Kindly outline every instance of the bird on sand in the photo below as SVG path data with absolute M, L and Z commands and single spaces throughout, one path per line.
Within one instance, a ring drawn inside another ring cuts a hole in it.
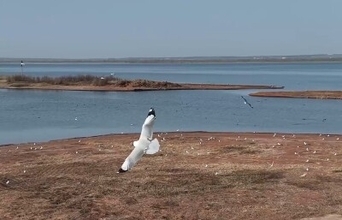
M 126 159 L 120 168 L 117 173 L 121 173 L 126 172 L 133 168 L 133 167 L 141 158 L 144 154 L 154 154 L 158 152 L 159 150 L 160 145 L 157 139 L 152 139 L 153 135 L 153 127 L 156 117 L 155 110 L 152 108 L 150 108 L 146 118 L 142 126 L 142 130 L 140 135 L 139 140 L 133 142 L 134 149 L 132 151 Z

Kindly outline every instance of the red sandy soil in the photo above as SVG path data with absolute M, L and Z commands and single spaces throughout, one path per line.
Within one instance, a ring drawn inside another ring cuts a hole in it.
M 250 133 L 236 133 L 176 132 L 174 133 L 155 133 L 161 144 L 161 151 L 154 155 L 145 155 L 130 172 L 119 174 L 115 173 L 132 149 L 132 141 L 138 138 L 139 134 L 108 135 L 61 140 L 39 143 L 27 143 L 0 147 L 0 219 L 245 219 L 299 219 L 326 216 L 318 219 L 342 219 L 342 135 L 296 134 Z
M 286 98 L 301 98 L 320 99 L 342 99 L 342 91 L 275 91 L 269 92 L 265 91 L 267 92 L 258 92 L 249 94 L 250 96 L 263 97 L 267 97 Z

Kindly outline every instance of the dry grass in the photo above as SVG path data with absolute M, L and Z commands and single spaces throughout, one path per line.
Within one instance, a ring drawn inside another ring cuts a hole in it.
M 16 75 L 14 76 L 0 76 L 0 88 L 7 89 L 29 89 L 52 90 L 65 90 L 88 91 L 147 91 L 170 90 L 226 90 L 249 89 L 279 89 L 284 87 L 282 87 L 263 85 L 241 85 L 219 84 L 199 84 L 177 83 L 173 83 L 165 81 L 155 81 L 140 79 L 130 80 L 122 79 L 112 76 L 100 77 L 89 75 L 70 76 L 52 77 L 42 76 L 44 77 L 34 77 L 23 75 Z
M 228 133 L 179 133 L 160 134 L 166 141 L 161 141 L 162 151 L 154 155 L 146 155 L 130 172 L 123 174 L 115 173 L 132 148 L 131 143 L 139 135 L 108 135 L 96 137 L 54 141 L 45 143 L 12 145 L 0 147 L 0 216 L 4 219 L 295 219 L 332 214 L 342 214 L 342 188 L 341 161 L 342 149 L 335 136 L 326 137 L 324 142 L 318 135 L 298 135 L 284 139 L 280 135 L 272 138 L 272 134 Z M 309 143 L 309 153 L 303 146 L 303 140 Z M 279 141 L 283 145 L 273 147 Z M 313 154 L 313 149 L 319 153 Z M 200 145 L 199 139 L 204 140 Z M 307 173 L 305 177 L 300 176 Z
M 165 82 L 161 82 L 146 80 L 136 79 L 138 80 L 127 80 L 119 78 L 112 76 L 101 77 L 90 75 L 67 76 L 55 77 L 50 77 L 46 76 L 40 77 L 35 77 L 24 75 L 15 75 L 6 77 L 6 82 L 13 86 L 20 87 L 27 86 L 31 84 L 36 84 L 59 85 L 67 86 L 78 85 L 104 86 L 112 85 L 120 87 L 125 87 L 129 86 L 136 87 L 149 87 L 153 88 L 164 87 L 179 87 L 180 85 L 175 83 Z

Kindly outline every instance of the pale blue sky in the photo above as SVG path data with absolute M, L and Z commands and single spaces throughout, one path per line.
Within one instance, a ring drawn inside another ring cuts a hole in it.
M 154 0 L 119 1 L 113 0 L 60 0 L 56 1 L 40 0 L 0 0 L 0 57 L 35 58 L 109 58 L 132 57 L 164 57 L 187 56 L 236 56 L 273 55 L 326 54 L 342 54 L 342 0 L 289 0 L 285 1 L 269 0 L 218 0 L 214 1 L 204 0 L 174 0 L 170 1 Z

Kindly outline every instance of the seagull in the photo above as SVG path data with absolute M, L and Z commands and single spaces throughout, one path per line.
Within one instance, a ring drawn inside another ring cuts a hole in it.
M 139 140 L 133 142 L 134 149 L 133 150 L 125 160 L 121 167 L 118 171 L 117 173 L 121 173 L 129 171 L 141 158 L 144 154 L 154 154 L 159 151 L 160 144 L 156 138 L 152 140 L 153 132 L 152 127 L 153 129 L 154 122 L 156 118 L 155 110 L 151 107 L 144 122 L 142 126 L 142 130 L 140 135 Z
M 248 104 L 252 109 L 254 107 L 242 96 L 240 97 L 244 100 L 244 104 Z
M 21 68 L 21 75 L 23 75 L 23 66 L 25 66 L 25 64 L 22 60 L 20 64 Z
M 300 177 L 304 177 L 308 174 L 306 173 L 305 173 L 300 176 Z

